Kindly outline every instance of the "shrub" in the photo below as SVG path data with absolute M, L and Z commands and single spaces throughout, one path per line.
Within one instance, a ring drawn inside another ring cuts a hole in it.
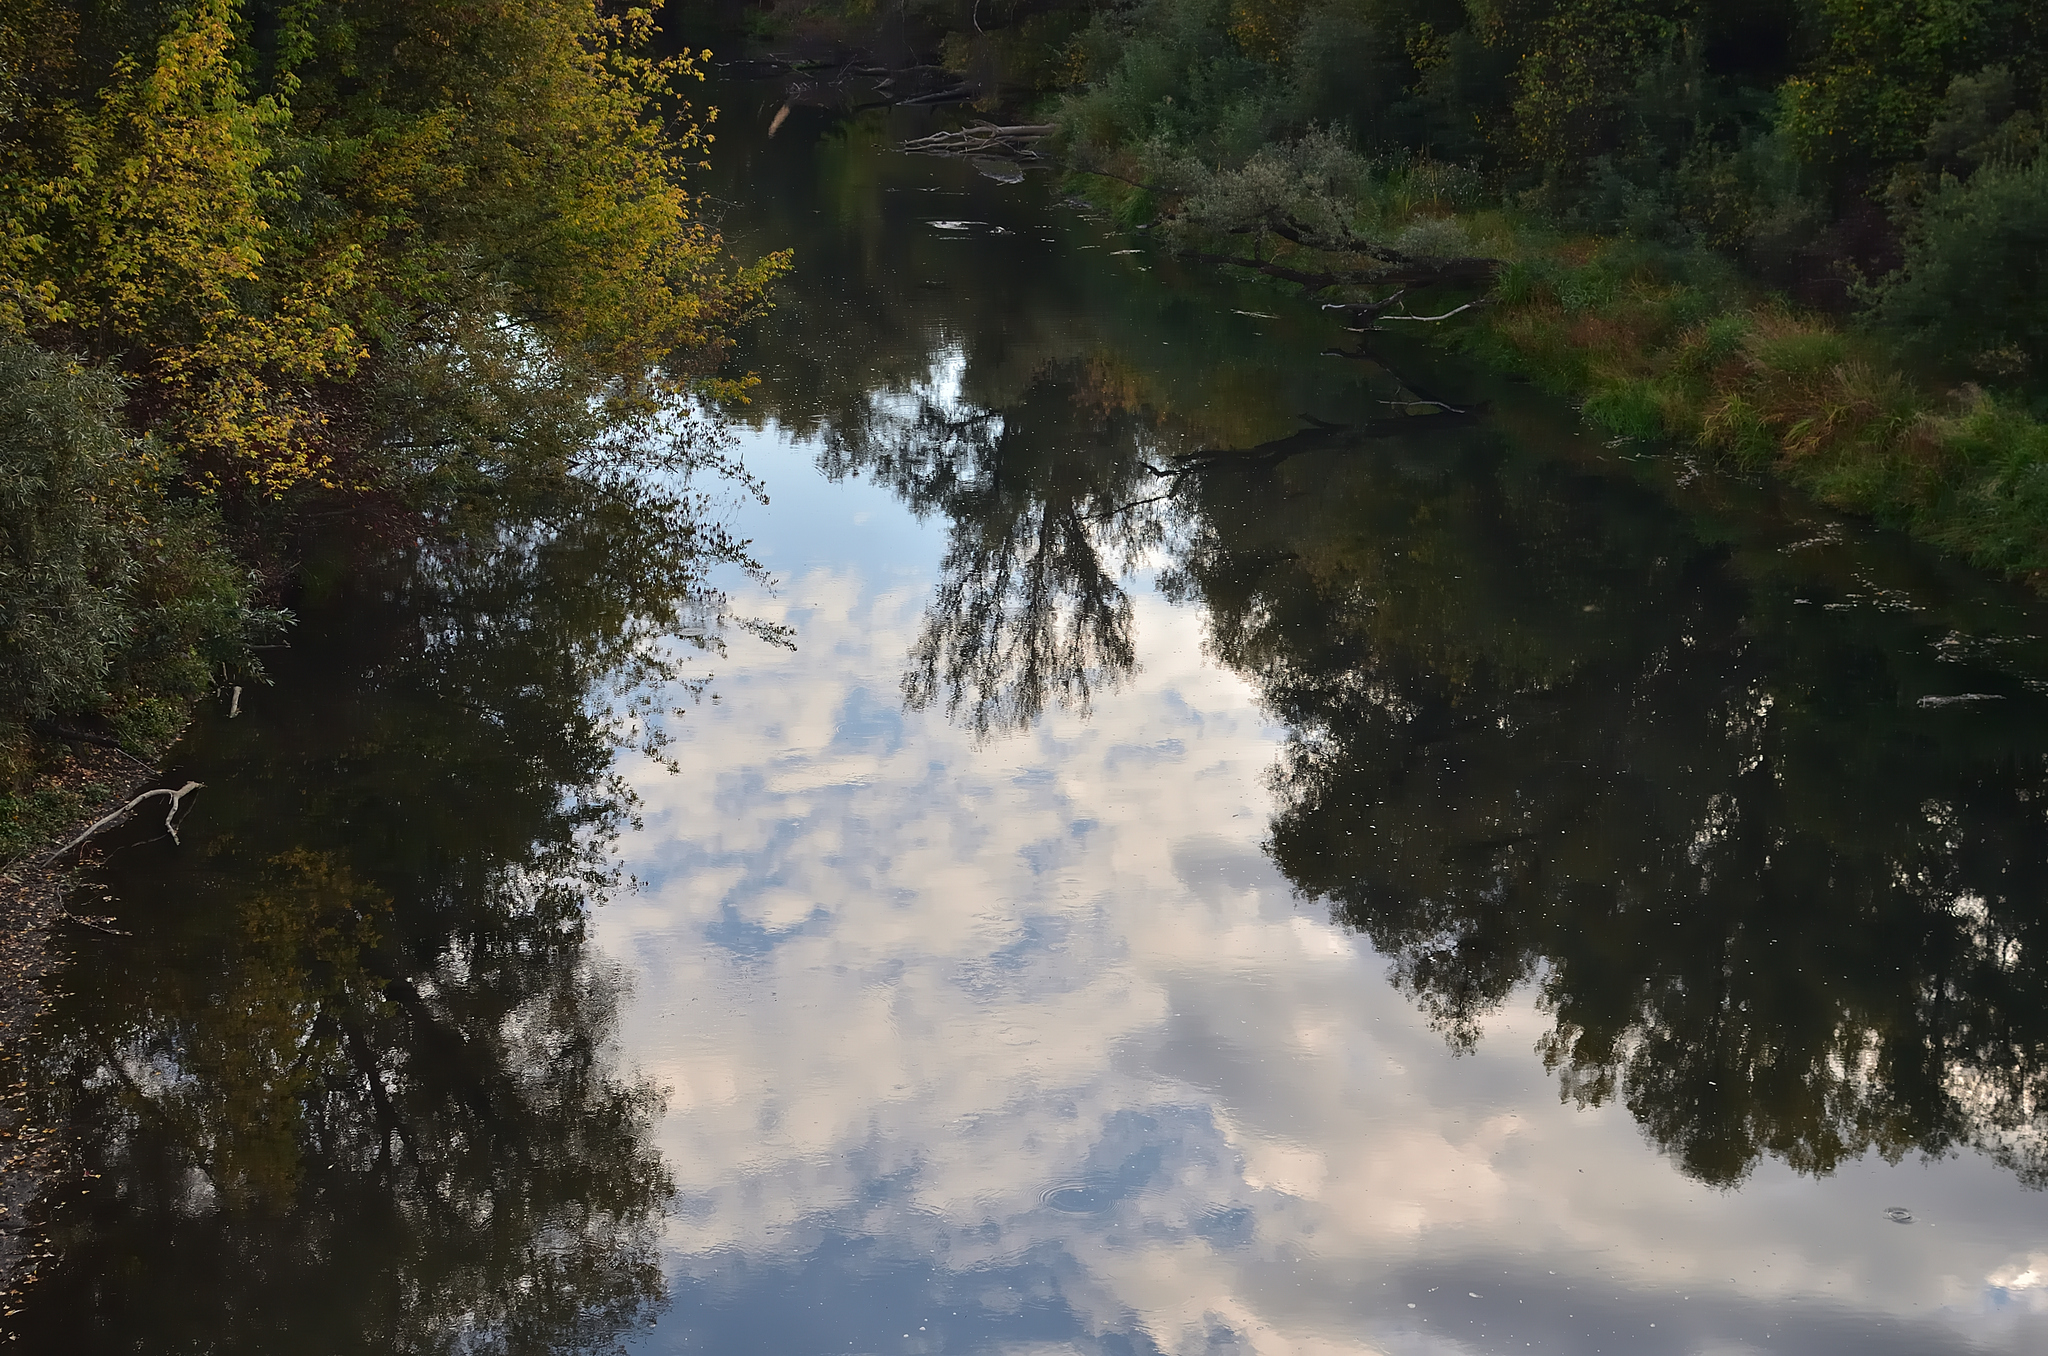
M 175 730 L 185 699 L 206 689 L 224 664 L 247 664 L 249 632 L 262 618 L 248 609 L 248 583 L 219 541 L 212 512 L 200 502 L 168 503 L 160 493 L 167 470 L 148 446 L 131 441 L 120 432 L 121 385 L 108 374 L 21 341 L 0 339 L 0 746 L 12 764 L 33 725 L 50 719 L 100 718 L 133 746 L 152 747 Z
M 1905 266 L 1883 282 L 1875 296 L 1877 319 L 1912 335 L 1912 345 L 1934 355 L 1958 359 L 1988 376 L 2021 379 L 2039 390 L 2048 356 L 2048 278 L 2040 264 L 2048 255 L 2048 154 L 2020 166 L 1988 165 L 1963 182 L 1946 177 L 1909 232 Z

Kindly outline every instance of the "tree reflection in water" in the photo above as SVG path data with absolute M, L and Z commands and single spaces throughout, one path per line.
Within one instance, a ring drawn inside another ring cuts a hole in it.
M 1555 1022 L 1540 1051 L 1567 1096 L 1586 1106 L 1621 1098 L 1650 1137 L 1702 1181 L 1730 1186 L 1767 1155 L 1819 1174 L 1871 1149 L 1889 1158 L 1976 1145 L 2034 1185 L 2048 1185 L 2042 1130 L 2048 977 L 2024 961 L 2043 943 L 2042 797 L 2048 794 L 2048 723 L 2037 699 L 1966 710 L 1928 710 L 1913 699 L 1957 681 L 1937 670 L 1929 619 L 1880 609 L 1829 611 L 1796 601 L 1789 577 L 1743 577 L 1663 502 L 1557 465 L 1517 468 L 1479 438 L 1298 468 L 1247 493 L 1213 496 L 1173 587 L 1207 606 L 1217 655 L 1252 679 L 1289 729 L 1270 850 L 1293 883 L 1368 936 L 1455 1045 L 1470 1047 L 1486 1013 L 1531 979 Z
M 657 1311 L 665 1294 L 655 1246 L 670 1179 L 650 1140 L 658 1090 L 613 1066 L 611 1037 L 621 980 L 586 953 L 587 909 L 617 883 L 608 848 L 633 806 L 609 772 L 614 749 L 649 714 L 617 701 L 636 678 L 661 677 L 653 636 L 691 633 L 709 644 L 719 604 L 704 571 L 738 553 L 653 490 L 584 484 L 537 515 L 412 560 L 357 596 L 308 599 L 302 643 L 282 660 L 279 686 L 193 734 L 190 769 L 209 785 L 180 850 L 145 842 L 118 853 L 108 875 L 127 936 L 81 931 L 76 965 L 99 972 L 63 997 L 49 1026 L 53 1110 L 76 1136 L 91 1190 L 48 1211 L 60 1260 L 29 1292 L 22 1335 L 47 1350 L 525 1352 L 607 1349 Z
M 1106 360 L 1049 363 L 1001 413 L 957 408 L 930 385 L 878 402 L 825 432 L 822 466 L 834 478 L 861 473 L 890 487 L 920 516 L 944 514 L 950 534 L 938 581 L 902 684 L 907 707 L 917 711 L 936 706 L 980 739 L 1029 727 L 1050 703 L 1086 714 L 1096 693 L 1118 687 L 1135 664 L 1131 601 L 1121 582 L 1163 537 L 1165 489 L 1145 460 L 1171 439 L 1148 413 L 1106 398 L 1116 372 Z
M 1118 408 L 1082 364 L 1050 362 L 1022 396 L 985 411 L 917 407 L 831 434 L 828 470 L 873 472 L 919 510 L 950 516 L 946 567 L 904 685 L 913 708 L 938 701 L 979 734 L 1030 723 L 1050 700 L 1084 699 L 1134 660 L 1130 604 L 1109 564 L 1162 548 L 1168 594 L 1206 610 L 1213 654 L 1252 681 L 1291 734 L 1275 778 L 1272 855 L 1297 888 L 1367 935 L 1456 1049 L 1475 1045 L 1487 1014 L 1528 983 L 1555 1022 L 1539 1054 L 1580 1106 L 1622 1100 L 1654 1141 L 1701 1181 L 1732 1186 L 1766 1156 L 1820 1174 L 1870 1150 L 1891 1158 L 1975 1146 L 2033 1185 L 2048 1185 L 2048 978 L 2031 959 L 2043 944 L 2048 712 L 2016 676 L 1942 665 L 1942 631 L 1972 622 L 1890 608 L 1880 589 L 1832 610 L 1795 597 L 1834 586 L 1777 552 L 1738 557 L 1660 492 L 1506 450 L 1471 421 L 1417 419 L 1413 437 L 1324 428 L 1203 462 L 1169 501 L 1114 511 L 1161 491 L 1162 429 L 1186 449 L 1200 432 L 1134 397 Z M 2009 700 L 1930 709 L 1915 700 L 1962 682 Z

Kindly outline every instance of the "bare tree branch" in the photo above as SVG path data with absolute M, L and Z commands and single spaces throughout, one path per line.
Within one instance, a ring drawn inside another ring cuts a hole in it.
M 174 820 L 184 798 L 205 784 L 194 781 L 189 781 L 179 789 L 159 788 L 141 793 L 116 810 L 97 821 L 64 846 L 49 854 L 44 863 L 48 865 L 103 830 L 121 824 L 143 802 L 159 796 L 168 797 L 169 802 L 164 821 L 165 827 L 174 842 L 179 842 Z

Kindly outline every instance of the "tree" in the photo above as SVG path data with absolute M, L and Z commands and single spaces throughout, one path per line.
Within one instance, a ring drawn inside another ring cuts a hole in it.
M 120 425 L 121 385 L 112 375 L 17 340 L 0 338 L 0 769 L 12 781 L 37 723 L 104 715 L 128 738 L 145 744 L 175 727 L 182 701 L 212 686 L 226 666 L 250 667 L 249 641 L 263 619 L 248 608 L 249 580 L 225 550 L 215 517 L 202 505 L 165 499 L 162 486 L 172 471 L 159 450 L 127 436 Z
M 1853 178 L 1870 175 L 1883 167 L 1917 157 L 1953 79 L 1997 59 L 2020 65 L 2030 79 L 2039 80 L 2048 45 L 2037 7 L 2024 0 L 1813 0 L 1820 37 L 1817 54 L 1782 87 L 1782 121 L 1794 144 L 1808 160 Z
M 2048 281 L 2044 281 L 2039 261 L 2048 256 L 2048 155 L 2020 165 L 1988 164 L 1963 181 L 1948 175 L 1909 226 L 1905 266 L 1875 289 L 1875 317 L 1912 337 L 1912 343 L 1935 356 L 1959 361 L 1994 379 L 2040 381 L 2048 371 Z

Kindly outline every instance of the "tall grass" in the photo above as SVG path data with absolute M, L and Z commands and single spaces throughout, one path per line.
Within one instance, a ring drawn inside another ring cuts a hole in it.
M 1884 339 L 1754 292 L 1717 262 L 1617 241 L 1547 240 L 1533 233 L 1517 236 L 1491 306 L 1458 340 L 1462 345 L 1580 402 L 1588 421 L 1625 437 L 1689 444 L 1749 470 L 1779 475 L 1827 503 L 1889 522 L 1986 568 L 2048 584 L 2048 428 L 2017 404 L 1972 385 L 1946 388 L 1907 369 Z

